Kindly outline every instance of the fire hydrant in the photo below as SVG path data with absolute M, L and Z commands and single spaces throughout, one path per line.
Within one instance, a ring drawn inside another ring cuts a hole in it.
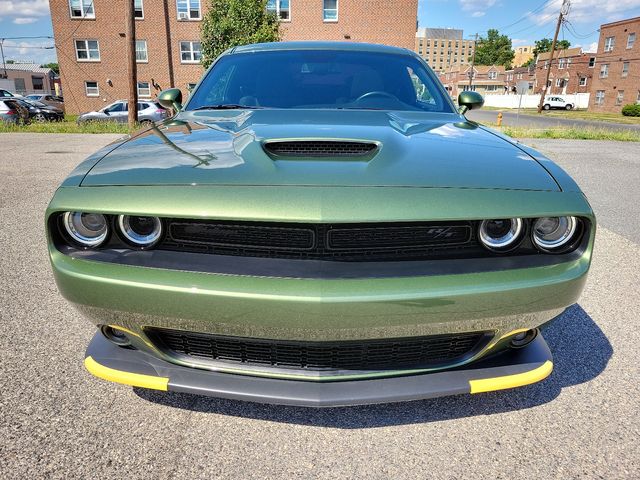
M 502 126 L 502 122 L 503 116 L 502 112 L 500 112 L 498 113 L 497 122 L 497 126 L 500 127 Z

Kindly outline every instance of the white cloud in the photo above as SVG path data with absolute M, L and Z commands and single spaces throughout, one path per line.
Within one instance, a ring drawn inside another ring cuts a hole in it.
M 605 23 L 610 21 L 619 20 L 639 14 L 631 11 L 635 9 L 640 9 L 640 0 L 617 0 L 613 1 L 593 0 L 571 0 L 571 7 L 567 19 L 573 23 L 592 22 L 596 14 L 600 23 Z M 535 14 L 530 15 L 531 20 L 536 24 L 540 25 L 554 21 L 562 5 L 562 0 L 552 0 L 543 10 Z
M 593 42 L 588 46 L 583 48 L 583 51 L 587 53 L 596 53 L 598 48 L 598 42 Z
M 530 41 L 532 40 L 524 39 L 513 38 L 512 41 L 512 45 L 515 46 L 526 45 L 530 45 L 534 43 Z
M 14 19 L 21 18 L 41 17 L 50 15 L 49 5 L 48 0 L 19 0 L 15 1 L 5 0 L 0 0 L 0 19 L 6 17 Z
M 42 64 L 56 61 L 56 50 L 47 48 L 53 46 L 53 39 L 47 40 L 45 39 L 41 41 L 21 41 L 5 40 L 3 46 L 5 58 L 25 62 L 30 62 Z
M 30 24 L 35 22 L 39 19 L 38 18 L 32 17 L 18 17 L 13 20 L 14 25 L 15 24 L 22 25 L 26 24 Z
M 490 8 L 495 4 L 497 0 L 459 0 L 460 5 L 463 11 L 468 12 L 472 12 L 471 17 L 478 18 L 486 15 L 486 10 Z

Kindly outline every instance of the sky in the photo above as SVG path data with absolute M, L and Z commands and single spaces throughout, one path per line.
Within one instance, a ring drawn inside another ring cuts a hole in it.
M 418 18 L 420 27 L 447 27 L 463 29 L 466 38 L 471 38 L 476 32 L 481 35 L 491 28 L 495 28 L 511 37 L 515 46 L 533 44 L 536 39 L 553 36 L 555 25 L 562 0 L 419 0 Z M 48 0 L 0 0 L 0 39 L 5 38 L 3 45 L 6 59 L 43 63 L 56 60 L 53 39 L 15 39 L 11 37 L 40 36 L 52 36 L 52 30 Z M 573 46 L 580 46 L 586 51 L 595 51 L 598 38 L 598 29 L 600 24 L 640 15 L 640 0 L 571 0 L 571 7 L 567 18 L 568 22 L 561 31 L 559 38 L 568 39 Z M 297 3 L 305 0 L 291 0 L 293 10 Z

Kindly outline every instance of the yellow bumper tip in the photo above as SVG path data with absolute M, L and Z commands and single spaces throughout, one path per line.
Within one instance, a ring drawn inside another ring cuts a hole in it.
M 136 387 L 140 387 L 164 391 L 168 391 L 168 384 L 169 378 L 156 376 L 133 373 L 114 369 L 104 366 L 97 362 L 90 356 L 87 356 L 84 361 L 85 368 L 93 375 L 99 378 L 109 381 Z
M 540 366 L 530 371 L 512 375 L 483 379 L 469 381 L 471 394 L 507 389 L 528 385 L 541 381 L 550 375 L 553 369 L 553 364 L 549 359 Z

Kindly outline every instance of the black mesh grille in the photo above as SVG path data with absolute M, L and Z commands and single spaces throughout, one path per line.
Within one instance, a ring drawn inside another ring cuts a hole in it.
M 485 332 L 478 332 L 395 339 L 333 342 L 302 342 L 266 340 L 221 336 L 164 329 L 151 329 L 147 332 L 157 345 L 171 355 L 205 359 L 240 364 L 312 370 L 357 370 L 390 369 L 433 366 L 450 364 L 469 355 L 485 345 L 490 336 Z
M 269 142 L 264 145 L 265 150 L 272 155 L 294 157 L 355 157 L 368 155 L 378 148 L 375 143 L 359 142 L 333 141 L 284 141 L 282 142 Z
M 380 224 L 310 224 L 166 219 L 166 236 L 156 248 L 168 250 L 252 257 L 309 259 L 341 261 L 369 261 L 465 258 L 486 252 L 475 239 L 471 222 L 384 223 Z

